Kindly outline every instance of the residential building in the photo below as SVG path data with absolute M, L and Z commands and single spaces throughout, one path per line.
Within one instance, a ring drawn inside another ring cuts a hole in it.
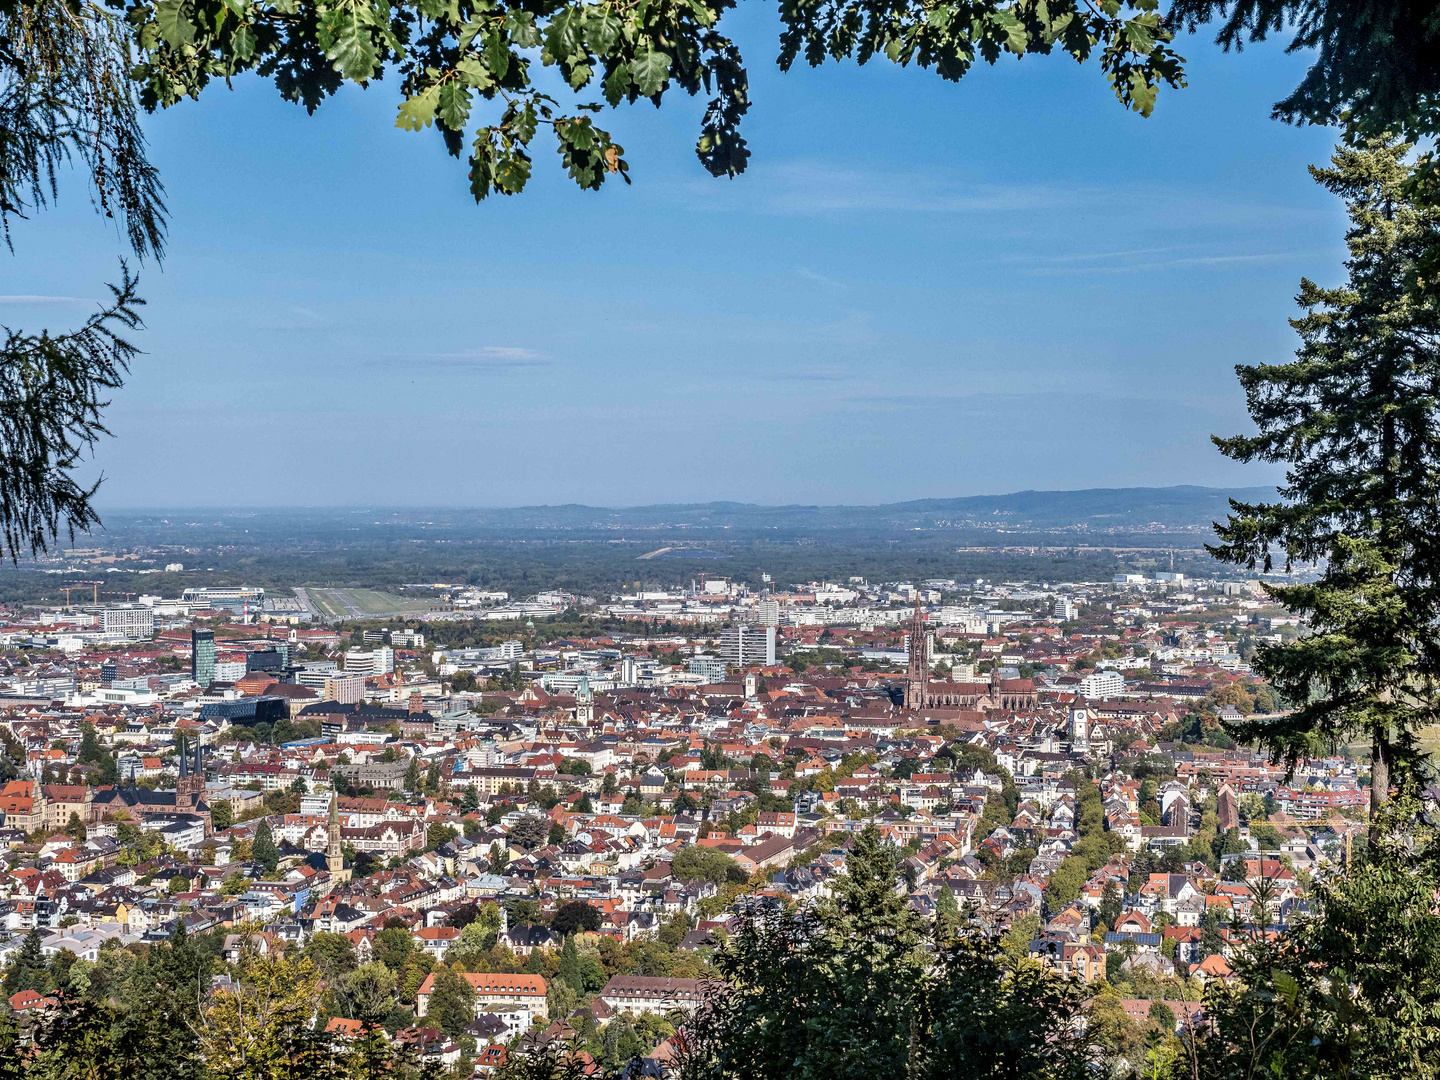
M 740 668 L 756 665 L 773 666 L 776 662 L 776 625 L 767 625 L 758 627 L 742 625 L 724 629 L 721 633 L 719 651 L 722 658 L 728 665 Z

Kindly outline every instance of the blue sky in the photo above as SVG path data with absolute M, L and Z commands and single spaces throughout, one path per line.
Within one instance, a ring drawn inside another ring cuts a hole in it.
M 1301 274 L 1333 283 L 1341 272 L 1343 214 L 1304 169 L 1328 154 L 1334 133 L 1271 122 L 1268 107 L 1298 80 L 1306 61 L 1269 46 L 1226 57 L 1203 36 L 1182 42 L 1192 81 L 1143 119 L 1116 104 L 1098 69 L 1053 56 L 978 68 L 958 84 L 883 63 L 777 72 L 777 24 L 769 7 L 743 12 L 728 23 L 750 63 L 752 167 L 737 181 L 709 179 L 691 151 L 703 103 L 674 96 L 659 112 L 645 103 L 604 117 L 629 158 L 635 185 L 580 193 L 542 145 L 528 192 L 476 206 L 436 135 L 395 130 L 396 81 L 345 91 L 311 118 L 256 79 L 214 88 L 146 123 L 172 208 L 170 253 L 162 269 L 144 267 L 145 352 L 108 414 L 114 437 L 98 447 L 103 505 L 503 505 L 569 502 L 621 504 L 722 498 L 761 502 L 873 502 L 1042 488 L 1273 481 L 1276 470 L 1224 462 L 1207 439 L 1246 425 L 1234 364 L 1289 356 L 1294 295 Z M 114 274 L 121 246 L 72 182 L 57 209 L 15 229 L 15 255 L 0 261 L 0 321 L 17 328 L 73 324 Z

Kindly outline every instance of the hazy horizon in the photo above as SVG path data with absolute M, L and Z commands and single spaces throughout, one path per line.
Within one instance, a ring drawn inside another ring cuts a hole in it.
M 1274 490 L 1272 485 L 1232 485 L 1228 486 L 1173 484 L 1051 489 L 1035 488 L 1020 490 L 922 496 L 918 498 L 859 503 L 779 502 L 727 499 L 666 501 L 625 505 L 577 502 L 543 502 L 497 505 L 450 503 L 356 503 L 184 504 L 118 505 L 101 502 L 99 508 L 108 513 L 148 513 L 191 510 L 222 511 L 235 513 L 291 510 L 380 511 L 384 510 L 491 511 L 564 508 L 569 507 L 603 510 L 625 510 L 726 505 L 773 509 L 811 507 L 872 509 L 922 502 L 994 498 L 1033 494 L 1037 495 L 1192 490 L 1229 494 Z

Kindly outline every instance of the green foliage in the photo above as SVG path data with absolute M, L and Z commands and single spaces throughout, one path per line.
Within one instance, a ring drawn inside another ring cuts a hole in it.
M 1414 202 L 1407 146 L 1389 139 L 1351 140 L 1336 150 L 1331 167 L 1311 169 L 1318 182 L 1343 199 L 1349 216 L 1347 282 L 1329 290 L 1304 279 L 1298 301 L 1307 313 L 1291 322 L 1302 342 L 1293 363 L 1237 367 L 1258 435 L 1215 440 L 1224 454 L 1238 461 L 1285 462 L 1288 468 L 1283 504 L 1234 504 L 1212 553 L 1225 562 L 1270 568 L 1278 548 L 1286 562 L 1321 561 L 1325 568 L 1317 581 L 1265 588 L 1285 609 L 1303 615 L 1314 632 L 1288 644 L 1261 646 L 1252 664 L 1296 708 L 1289 715 L 1239 724 L 1240 737 L 1259 740 L 1292 767 L 1300 758 L 1362 735 L 1373 744 L 1372 812 L 1388 795 L 1391 765 L 1412 769 L 1419 754 L 1414 733 L 1440 718 L 1435 685 L 1440 666 L 1440 628 L 1433 616 L 1440 589 L 1440 536 L 1433 527 L 1433 510 L 1440 498 L 1440 406 L 1434 390 L 1440 377 L 1440 308 L 1420 269 L 1440 251 L 1440 208 Z
M 551 923 L 552 929 L 558 933 L 567 936 L 583 931 L 597 931 L 601 924 L 601 913 L 596 907 L 583 901 L 569 901 L 558 909 Z
M 390 66 L 398 68 L 403 96 L 395 124 L 406 131 L 435 127 L 452 156 L 467 156 L 473 197 L 522 191 L 533 170 L 533 139 L 548 127 L 567 175 L 582 188 L 597 189 L 609 175 L 629 181 L 623 150 L 593 118 L 603 107 L 647 100 L 659 105 L 669 89 L 709 94 L 695 153 L 712 176 L 733 176 L 744 170 L 750 153 L 738 127 L 749 106 L 748 77 L 739 50 L 717 27 L 734 0 L 694 0 L 604 5 L 575 2 L 536 7 L 465 2 L 448 6 L 423 0 L 392 5 L 346 0 L 283 0 L 246 4 L 215 0 L 130 0 L 125 11 L 141 56 L 134 70 L 147 109 L 198 95 L 213 80 L 252 71 L 274 77 L 282 94 L 312 110 L 347 82 L 366 85 Z M 1148 116 L 1160 84 L 1183 85 L 1180 57 L 1169 48 L 1172 33 L 1152 0 L 1089 6 L 1073 0 L 1056 0 L 1048 6 L 946 3 L 925 11 L 895 7 L 876 0 L 793 0 L 781 5 L 780 65 L 882 57 L 899 64 L 933 68 L 946 80 L 960 79 L 977 57 L 992 65 L 1002 57 L 1062 50 L 1081 63 L 1096 56 L 1118 99 Z M 537 78 L 536 60 L 581 100 L 568 107 Z
M 44 994 L 51 990 L 49 974 L 41 946 L 44 935 L 38 927 L 27 934 L 19 952 L 6 968 L 3 984 L 3 990 L 6 997 L 27 989 Z
M 373 944 L 373 957 L 393 971 L 400 971 L 414 950 L 414 938 L 406 928 L 396 926 L 384 928 L 377 934 Z
M 1201 1075 L 1219 1080 L 1255 1075 L 1400 1077 L 1433 1078 L 1440 1067 L 1440 911 L 1435 904 L 1440 877 L 1435 830 L 1417 817 L 1417 803 L 1401 795 L 1376 820 L 1377 843 L 1364 862 L 1318 885 L 1311 900 L 1322 914 L 1298 919 L 1281 941 L 1256 939 L 1230 960 L 1240 982 L 1234 985 L 1211 984 L 1204 1004 L 1213 1021 L 1212 1035 L 1199 1043 Z
M 1217 41 L 1227 49 L 1265 40 L 1272 33 L 1293 29 L 1289 51 L 1309 55 L 1311 64 L 1300 84 L 1273 108 L 1276 116 L 1292 122 L 1332 125 L 1344 122 L 1358 123 L 1370 135 L 1399 130 L 1417 139 L 1440 132 L 1435 102 L 1440 101 L 1440 74 L 1431 60 L 1440 50 L 1440 29 L 1426 6 L 1371 0 L 1343 3 L 1332 0 L 1175 0 L 1171 14 L 1175 26 L 1221 20 Z
M 475 1017 L 474 1004 L 474 993 L 468 981 L 451 967 L 443 965 L 437 970 L 428 1005 L 426 1019 L 453 1038 L 458 1038 Z
M 439 822 L 432 822 L 427 828 L 427 848 L 432 850 L 444 845 L 457 837 L 460 833 L 452 826 Z
M 138 350 L 122 334 L 142 327 L 136 279 L 122 263 L 122 284 L 109 286 L 112 298 L 75 330 L 65 334 L 30 334 L 5 327 L 0 352 L 0 549 L 13 559 L 46 550 L 51 542 L 63 534 L 73 538 L 100 522 L 90 502 L 100 485 L 82 486 L 74 477 L 82 459 L 107 432 L 101 421 L 105 394 L 120 387 Z M 51 128 L 37 139 L 86 144 L 89 136 L 55 130 L 60 123 L 53 102 L 48 120 L 12 113 L 14 90 L 33 90 L 24 79 L 6 81 L 0 104 L 0 216 L 4 221 L 25 202 L 13 189 L 12 160 L 26 155 L 22 133 L 34 122 Z M 42 35 L 58 29 L 60 0 L 49 0 L 42 11 L 20 16 Z M 9 29 L 18 9 L 8 5 L 0 10 L 0 30 Z M 64 60 L 74 78 L 85 78 L 81 56 Z M 0 73 L 14 65 L 8 49 L 0 51 Z M 54 144 L 42 152 L 29 146 L 29 153 L 69 155 Z M 97 165 L 96 178 L 103 184 L 106 165 Z M 36 199 L 44 197 L 37 179 L 33 189 Z
M 211 805 L 211 819 L 213 828 L 218 831 L 229 828 L 233 823 L 233 809 L 230 801 L 221 799 Z
M 1079 992 L 1038 967 L 1012 967 L 992 938 L 969 928 L 956 937 L 928 938 L 925 926 L 897 889 L 898 857 L 870 828 L 858 835 L 844 874 L 835 880 L 835 900 L 793 916 L 774 906 L 756 906 L 714 960 L 724 985 L 715 985 L 687 1030 L 687 1052 L 680 1075 L 689 1079 L 766 1076 L 820 1077 L 1083 1076 L 1084 1043 L 1073 1022 L 1079 1011 Z
M 549 824 L 547 819 L 534 814 L 524 816 L 512 826 L 509 835 L 510 844 L 528 850 L 542 846 L 548 840 Z
M 1119 886 L 1112 880 L 1107 882 L 1102 892 L 1098 913 L 1099 920 L 1108 928 L 1113 929 L 1122 912 L 1122 897 Z
M 272 873 L 277 869 L 279 860 L 279 852 L 268 823 L 262 820 L 256 831 L 252 847 L 252 856 L 255 862 L 262 866 L 268 873 Z
M 698 845 L 690 845 L 680 849 L 671 858 L 672 875 L 679 881 L 688 881 L 698 879 L 720 884 L 746 881 L 749 875 L 729 856 L 717 849 Z

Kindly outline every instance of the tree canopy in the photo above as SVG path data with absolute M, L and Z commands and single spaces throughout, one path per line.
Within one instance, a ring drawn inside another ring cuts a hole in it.
M 1440 208 L 1414 200 L 1407 143 L 1353 136 L 1335 152 L 1331 167 L 1311 169 L 1317 180 L 1344 200 L 1349 215 L 1347 281 L 1335 289 L 1302 280 L 1298 300 L 1306 313 L 1291 322 L 1301 341 L 1294 362 L 1237 367 L 1258 434 L 1215 440 L 1223 453 L 1236 460 L 1283 462 L 1289 467 L 1279 503 L 1235 504 L 1211 552 L 1224 561 L 1269 569 L 1274 561 L 1324 563 L 1317 581 L 1265 587 L 1283 606 L 1304 616 L 1313 632 L 1291 643 L 1259 646 L 1251 662 L 1296 709 L 1280 716 L 1249 720 L 1236 727 L 1242 737 L 1259 739 L 1292 766 L 1302 757 L 1360 735 L 1372 743 L 1372 807 L 1378 809 L 1390 787 L 1390 765 L 1414 763 L 1416 731 L 1436 720 L 1440 635 L 1433 616 L 1440 593 L 1440 550 L 1435 522 L 1440 490 L 1440 304 L 1422 269 L 1440 247 Z

